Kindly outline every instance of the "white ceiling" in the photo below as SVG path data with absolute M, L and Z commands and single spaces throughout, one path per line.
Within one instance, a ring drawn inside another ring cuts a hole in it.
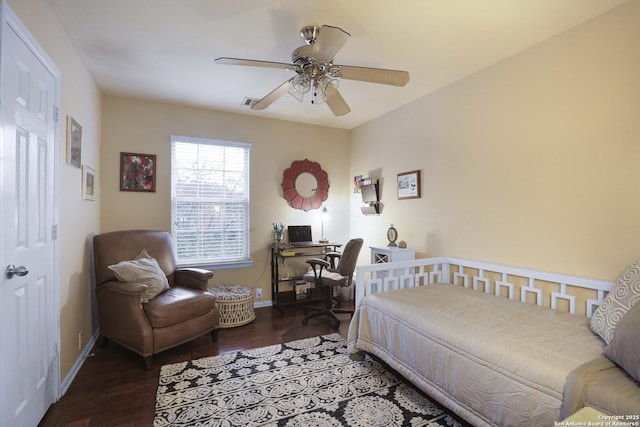
M 311 0 L 48 0 L 70 38 L 103 92 L 266 117 L 351 129 L 612 9 L 629 0 Z M 341 81 L 340 91 L 352 110 L 347 116 L 334 117 L 326 105 L 302 104 L 287 94 L 265 110 L 254 111 L 241 104 L 245 97 L 261 98 L 293 75 L 293 71 L 214 64 L 214 58 L 225 56 L 290 63 L 291 51 L 304 44 L 298 33 L 304 25 L 336 25 L 351 34 L 350 40 L 334 59 L 336 64 L 408 70 L 412 79 L 404 88 L 345 80 Z

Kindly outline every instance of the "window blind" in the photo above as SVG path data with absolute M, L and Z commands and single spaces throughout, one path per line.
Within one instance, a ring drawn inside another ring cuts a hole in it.
M 172 234 L 178 265 L 198 265 L 249 260 L 249 157 L 251 145 L 246 143 L 171 135 L 171 178 Z

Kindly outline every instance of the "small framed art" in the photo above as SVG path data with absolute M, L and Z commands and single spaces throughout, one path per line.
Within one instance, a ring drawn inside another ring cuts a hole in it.
M 362 175 L 356 175 L 358 176 L 354 176 L 354 186 L 353 193 L 360 193 L 361 191 L 362 179 Z
M 67 116 L 67 162 L 68 164 L 77 168 L 81 168 L 81 162 L 82 128 L 71 116 Z
M 82 165 L 82 199 L 95 201 L 96 178 L 96 174 L 95 170 L 90 167 L 86 165 Z
M 156 180 L 156 155 L 149 154 L 129 153 L 122 152 L 120 155 L 120 191 L 155 192 L 156 188 L 155 184 Z
M 397 192 L 399 200 L 406 199 L 412 199 L 421 197 L 420 176 L 420 170 L 413 171 L 397 174 Z

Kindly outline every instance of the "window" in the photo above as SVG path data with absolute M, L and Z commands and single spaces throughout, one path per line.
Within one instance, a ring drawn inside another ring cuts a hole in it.
M 235 142 L 171 135 L 171 197 L 172 233 L 178 265 L 198 265 L 231 264 L 249 262 L 249 156 L 251 144 Z

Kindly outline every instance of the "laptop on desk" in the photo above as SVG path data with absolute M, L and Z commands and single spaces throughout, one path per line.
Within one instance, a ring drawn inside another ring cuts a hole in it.
M 309 246 L 314 244 L 312 238 L 311 225 L 299 225 L 297 226 L 288 226 L 288 232 L 289 244 L 293 246 Z

